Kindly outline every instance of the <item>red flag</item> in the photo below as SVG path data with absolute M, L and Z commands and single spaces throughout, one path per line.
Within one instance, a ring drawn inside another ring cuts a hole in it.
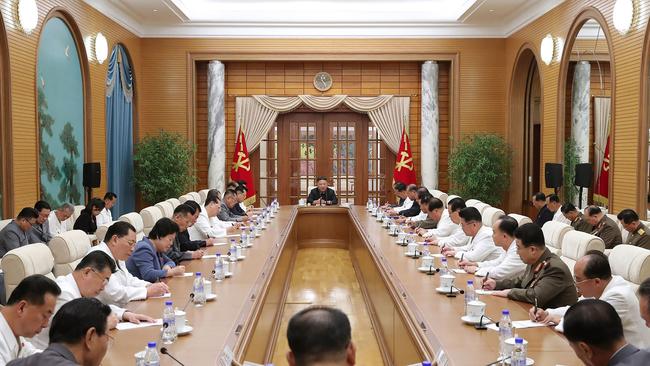
M 248 151 L 246 145 L 244 132 L 240 128 L 233 157 L 230 176 L 231 180 L 236 181 L 242 180 L 246 182 L 247 194 L 247 198 L 245 202 L 248 204 L 252 204 L 256 199 L 256 193 L 253 174 L 251 168 Z
M 602 203 L 607 203 L 608 201 L 609 178 L 610 158 L 610 137 L 608 136 L 606 147 L 604 152 L 604 156 L 599 175 L 595 185 L 594 194 L 596 196 L 601 196 L 599 197 L 595 197 L 597 201 L 599 201 Z
M 401 182 L 407 185 L 410 184 L 416 184 L 416 176 L 411 149 L 408 136 L 403 128 L 399 151 L 396 157 L 396 162 L 393 174 L 393 178 L 395 182 Z

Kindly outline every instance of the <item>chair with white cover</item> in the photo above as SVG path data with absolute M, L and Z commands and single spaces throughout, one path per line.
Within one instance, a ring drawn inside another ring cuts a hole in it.
M 507 215 L 511 217 L 513 217 L 517 222 L 519 227 L 520 226 L 521 226 L 528 223 L 532 223 L 532 220 L 528 217 L 523 215 L 512 213 L 511 213 Z
M 100 243 L 104 241 L 107 232 L 109 227 L 117 221 L 112 221 L 98 226 L 96 231 L 95 234 L 97 241 L 97 243 Z
M 184 194 L 186 195 L 183 195 L 178 198 L 180 203 L 182 204 L 186 202 L 191 200 L 194 201 L 194 196 L 193 196 L 189 194 Z
M 572 226 L 562 223 L 558 221 L 547 221 L 542 227 L 542 229 L 547 247 L 555 254 L 558 255 L 562 255 L 562 242 L 565 235 L 568 231 L 574 230 Z
M 180 200 L 176 198 L 170 198 L 165 201 L 165 202 L 169 202 L 172 206 L 174 210 L 175 208 L 181 204 Z
M 561 258 L 569 268 L 572 274 L 573 274 L 575 262 L 591 250 L 596 250 L 604 252 L 605 248 L 604 241 L 598 237 L 590 234 L 575 230 L 569 230 L 564 236 L 561 246 L 562 253 Z
M 0 223 L 0 231 L 12 221 L 12 219 L 4 219 L 6 220 L 1 220 Z
M 163 217 L 161 210 L 158 207 L 150 206 L 141 210 L 140 213 L 143 223 L 143 233 L 147 236 L 157 221 Z
M 53 273 L 56 277 L 66 275 L 74 271 L 77 265 L 90 249 L 91 245 L 91 241 L 84 231 L 78 230 L 74 230 L 59 234 L 53 237 L 49 243 L 49 248 L 54 258 L 54 263 Z
M 163 216 L 164 217 L 171 218 L 173 214 L 174 209 L 171 203 L 170 203 L 166 201 L 163 201 L 156 204 L 155 207 L 159 208 Z
M 479 212 L 482 215 L 485 210 L 490 207 L 492 207 L 492 206 L 486 203 L 480 202 L 478 203 L 477 203 L 472 207 L 475 207 Z
M 448 195 L 446 202 L 447 206 L 451 200 L 455 198 L 461 198 L 460 196 L 456 195 Z
M 209 190 L 210 189 L 203 189 L 198 192 L 198 197 L 195 196 L 195 199 L 198 198 L 197 202 L 201 204 L 203 204 L 205 201 L 207 197 Z M 191 192 L 187 194 L 193 195 L 197 192 Z
M 483 225 L 490 227 L 502 216 L 505 214 L 504 211 L 498 208 L 492 207 L 486 207 L 482 214 L 482 219 Z
M 49 248 L 44 243 L 36 243 L 23 246 L 12 250 L 6 253 L 0 262 L 0 266 L 4 273 L 4 279 L 7 300 L 12 292 L 25 277 L 36 274 L 44 275 L 52 279 L 55 278 L 52 272 L 54 265 L 54 258 Z
M 474 207 L 479 203 L 484 203 L 479 200 L 475 199 L 468 199 L 465 203 L 467 207 Z
M 441 200 L 445 206 L 446 207 L 447 205 L 448 195 L 444 192 L 437 190 L 432 190 L 431 193 L 433 196 Z
M 608 257 L 613 274 L 621 276 L 631 284 L 636 291 L 641 282 L 650 277 L 650 250 L 631 245 L 622 244 L 614 247 Z
M 143 230 L 143 222 L 142 218 L 139 214 L 135 212 L 131 212 L 123 215 L 119 217 L 119 221 L 124 221 L 129 223 L 135 228 L 136 234 L 136 240 L 139 241 L 145 236 Z

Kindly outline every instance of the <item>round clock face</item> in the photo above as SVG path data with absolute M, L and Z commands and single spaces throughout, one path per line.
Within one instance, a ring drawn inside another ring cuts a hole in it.
M 320 91 L 326 91 L 330 89 L 332 85 L 332 78 L 330 74 L 326 72 L 320 72 L 315 75 L 313 83 L 315 88 Z

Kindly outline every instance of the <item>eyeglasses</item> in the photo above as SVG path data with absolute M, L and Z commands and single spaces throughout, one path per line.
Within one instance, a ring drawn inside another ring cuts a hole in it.
M 92 272 L 97 275 L 97 276 L 103 280 L 103 284 L 105 287 L 108 283 L 110 278 L 106 278 L 102 276 L 103 275 L 96 270 L 97 269 L 91 268 Z
M 577 286 L 591 280 L 594 280 L 592 279 L 586 279 L 579 281 L 578 281 L 576 277 L 573 277 L 574 283 Z
M 137 241 L 135 240 L 130 240 L 126 239 L 126 236 L 119 239 L 123 239 L 126 240 L 126 241 L 130 247 L 132 247 L 136 245 Z

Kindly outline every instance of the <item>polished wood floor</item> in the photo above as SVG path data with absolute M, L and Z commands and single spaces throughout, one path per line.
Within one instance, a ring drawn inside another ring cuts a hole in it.
M 337 307 L 346 313 L 350 319 L 352 330 L 352 337 L 357 349 L 356 365 L 379 365 L 383 364 L 378 344 L 362 294 L 347 250 L 328 248 L 299 249 L 284 310 L 281 328 L 273 359 L 274 366 L 287 365 L 286 354 L 289 349 L 286 338 L 287 323 L 293 314 L 311 305 L 325 305 Z

